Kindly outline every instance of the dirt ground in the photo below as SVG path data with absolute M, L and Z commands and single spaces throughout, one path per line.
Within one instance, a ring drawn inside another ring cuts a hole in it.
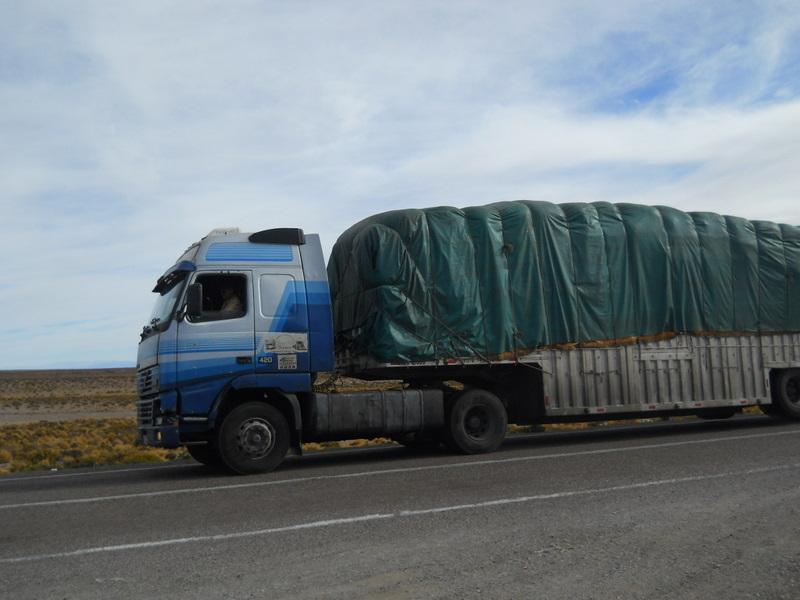
M 0 424 L 15 424 L 41 421 L 56 421 L 91 418 L 133 417 L 135 413 L 136 392 L 135 387 L 135 369 L 117 369 L 57 370 L 27 371 L 0 371 Z

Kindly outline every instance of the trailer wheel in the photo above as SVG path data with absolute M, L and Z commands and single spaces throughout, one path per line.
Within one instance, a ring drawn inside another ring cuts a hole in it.
M 218 467 L 223 466 L 220 456 L 212 442 L 209 442 L 205 444 L 191 444 L 186 446 L 186 449 L 190 456 L 196 461 L 204 465 L 212 467 Z
M 774 380 L 777 385 L 773 385 L 773 405 L 779 414 L 790 419 L 800 420 L 800 370 L 796 369 L 789 369 L 778 373 Z
M 456 396 L 447 412 L 447 432 L 448 444 L 459 452 L 466 454 L 474 454 L 494 451 L 503 443 L 507 426 L 507 414 L 504 406 L 497 396 L 487 391 L 479 389 L 469 389 Z
M 273 406 L 260 402 L 249 402 L 235 407 L 224 419 L 218 435 L 218 445 L 220 457 L 227 468 L 238 474 L 248 474 L 269 472 L 278 466 L 287 453 L 290 440 L 290 431 L 286 419 L 280 411 Z

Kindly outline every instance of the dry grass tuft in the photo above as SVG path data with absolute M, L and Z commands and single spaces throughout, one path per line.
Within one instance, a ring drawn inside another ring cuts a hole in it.
M 21 471 L 54 469 L 119 464 L 165 462 L 186 456 L 184 449 L 168 450 L 145 447 L 135 445 L 136 433 L 135 419 L 116 418 L 112 419 L 84 419 L 62 422 L 43 422 L 0 426 L 0 474 Z
M 133 408 L 136 400 L 135 369 L 92 369 L 86 370 L 10 371 L 0 371 L 0 409 L 46 411 L 69 407 L 87 410 L 100 410 Z
M 371 439 L 356 439 L 335 441 L 323 442 L 310 442 L 302 444 L 304 452 L 320 451 L 322 450 L 342 448 L 353 448 L 393 444 L 392 440 L 387 438 L 375 438 Z

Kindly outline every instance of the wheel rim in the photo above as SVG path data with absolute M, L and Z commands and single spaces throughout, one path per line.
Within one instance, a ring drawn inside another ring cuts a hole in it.
M 268 454 L 275 444 L 276 435 L 274 427 L 266 420 L 262 418 L 251 418 L 242 422 L 237 432 L 237 445 L 241 453 L 252 459 L 257 459 L 262 458 Z
M 466 434 L 471 438 L 477 440 L 481 440 L 485 439 L 490 429 L 491 423 L 489 412 L 485 406 L 474 406 L 467 411 L 464 417 L 464 429 Z
M 798 381 L 799 377 L 791 377 L 786 384 L 786 399 L 794 405 L 800 404 L 800 382 Z

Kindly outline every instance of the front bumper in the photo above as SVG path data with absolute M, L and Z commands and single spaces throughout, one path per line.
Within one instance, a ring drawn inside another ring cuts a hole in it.
M 175 448 L 181 445 L 178 418 L 174 413 L 176 396 L 174 391 L 163 395 L 156 395 L 146 398 L 140 398 L 137 403 L 138 443 L 143 445 L 167 448 Z
M 179 429 L 177 425 L 160 425 L 162 426 L 142 427 L 140 426 L 138 430 L 138 443 L 142 445 L 164 448 L 176 448 L 182 445 L 180 439 Z
M 137 443 L 141 445 L 164 448 L 175 448 L 188 443 L 207 440 L 211 428 L 207 417 L 200 415 L 192 415 L 180 416 L 178 408 L 178 399 L 177 392 L 173 390 L 145 398 L 140 398 L 137 403 L 138 436 Z

